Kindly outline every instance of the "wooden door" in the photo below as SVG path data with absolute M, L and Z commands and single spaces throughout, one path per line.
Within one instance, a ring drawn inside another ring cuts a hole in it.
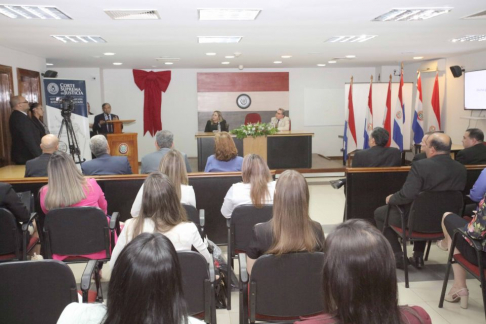
M 10 99 L 13 94 L 13 83 L 12 68 L 9 66 L 0 65 L 0 167 L 10 164 L 10 160 L 11 140 L 9 126 L 9 119 L 11 114 Z
M 39 72 L 17 68 L 17 75 L 19 94 L 23 96 L 29 103 L 34 103 L 36 102 L 42 105 L 41 87 L 40 76 Z

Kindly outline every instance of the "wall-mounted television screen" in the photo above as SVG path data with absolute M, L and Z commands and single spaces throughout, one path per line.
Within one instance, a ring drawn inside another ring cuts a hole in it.
M 470 110 L 479 109 L 477 110 L 486 109 L 486 70 L 481 70 L 477 71 L 465 72 L 465 78 L 464 105 L 465 109 Z

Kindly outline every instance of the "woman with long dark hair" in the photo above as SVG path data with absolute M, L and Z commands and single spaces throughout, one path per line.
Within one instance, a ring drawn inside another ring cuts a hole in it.
M 388 240 L 373 226 L 364 220 L 354 219 L 337 226 L 337 228 L 327 236 L 326 241 L 323 275 L 324 310 L 326 314 L 303 319 L 306 324 L 406 324 L 429 324 L 431 320 L 427 313 L 420 307 L 398 306 L 398 291 L 394 255 Z
M 58 324 L 92 324 L 96 323 L 115 324 L 131 324 L 135 323 L 154 324 L 196 324 L 202 322 L 187 315 L 186 305 L 182 289 L 181 270 L 177 254 L 170 240 L 162 234 L 156 233 L 144 233 L 139 235 L 126 246 L 120 254 L 118 261 L 113 269 L 108 288 L 107 305 L 99 304 L 89 304 L 73 303 L 67 306 L 58 320 Z
M 47 126 L 43 123 L 44 110 L 41 104 L 37 103 L 30 103 L 29 105 L 31 114 L 31 118 L 37 129 L 41 138 L 47 134 L 49 134 L 49 130 Z
M 321 225 L 310 218 L 309 213 L 309 192 L 307 183 L 304 177 L 296 171 L 292 170 L 287 170 L 281 174 L 277 182 L 274 196 L 273 213 L 273 217 L 270 221 L 258 224 L 254 227 L 253 236 L 247 252 L 247 269 L 250 274 L 251 269 L 256 259 L 264 254 L 274 254 L 279 255 L 294 252 L 304 252 L 323 251 L 324 247 L 324 234 Z

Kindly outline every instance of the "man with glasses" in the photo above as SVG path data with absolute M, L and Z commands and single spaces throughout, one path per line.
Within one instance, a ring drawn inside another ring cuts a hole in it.
M 95 116 L 93 126 L 93 130 L 94 134 L 106 134 L 113 133 L 114 129 L 114 128 L 113 124 L 109 123 L 106 122 L 114 120 L 119 120 L 118 116 L 114 114 L 111 114 L 111 105 L 108 103 L 104 103 L 102 106 L 103 113 Z
M 11 156 L 12 161 L 18 164 L 23 165 L 29 160 L 33 159 L 41 155 L 42 153 L 40 146 L 41 140 L 40 135 L 33 121 L 28 117 L 27 112 L 30 109 L 28 101 L 22 96 L 13 96 L 10 100 L 10 105 L 13 110 L 9 120 L 9 124 L 12 141 Z
M 275 117 L 272 117 L 270 124 L 279 131 L 289 131 L 290 129 L 290 118 L 285 116 L 285 111 L 283 108 L 279 108 L 276 113 Z

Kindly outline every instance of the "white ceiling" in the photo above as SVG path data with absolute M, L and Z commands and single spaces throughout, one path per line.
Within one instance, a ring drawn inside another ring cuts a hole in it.
M 450 39 L 472 34 L 486 34 L 486 19 L 464 20 L 460 18 L 486 10 L 486 0 L 403 0 L 342 0 L 338 1 L 320 0 L 263 0 L 227 1 L 181 0 L 177 1 L 121 0 L 84 0 L 80 1 L 54 0 L 6 0 L 5 4 L 40 5 L 55 5 L 74 20 L 10 19 L 0 14 L 0 45 L 16 50 L 45 58 L 54 65 L 50 69 L 58 67 L 80 67 L 160 69 L 191 68 L 236 68 L 240 64 L 247 68 L 275 68 L 315 67 L 319 63 L 326 63 L 326 67 L 395 65 L 399 62 L 410 62 L 413 56 L 424 56 L 424 60 L 447 57 L 486 49 L 486 42 L 452 43 Z M 372 22 L 371 20 L 393 8 L 407 8 L 412 7 L 453 7 L 452 12 L 425 21 L 403 22 Z M 261 8 L 262 12 L 255 21 L 198 21 L 197 8 Z M 113 20 L 104 13 L 103 9 L 156 9 L 162 19 L 145 21 Z M 83 35 L 99 35 L 106 40 L 107 44 L 63 43 L 51 37 L 52 34 Z M 379 35 L 372 40 L 362 43 L 325 43 L 324 41 L 333 36 L 363 34 Z M 244 36 L 239 44 L 197 44 L 197 36 Z M 154 59 L 163 56 L 180 58 L 179 62 L 168 66 Z M 327 64 L 329 60 L 351 54 L 358 56 L 352 60 L 342 60 L 335 64 Z M 240 51 L 241 57 L 232 59 L 223 57 Z M 103 52 L 115 52 L 116 56 L 104 56 Z M 216 52 L 217 56 L 206 56 L 205 52 Z M 280 55 L 292 55 L 291 59 L 282 59 Z M 113 66 L 112 62 L 123 62 L 120 67 Z M 273 64 L 274 60 L 281 60 L 283 64 Z M 230 61 L 230 65 L 221 65 L 222 61 Z

